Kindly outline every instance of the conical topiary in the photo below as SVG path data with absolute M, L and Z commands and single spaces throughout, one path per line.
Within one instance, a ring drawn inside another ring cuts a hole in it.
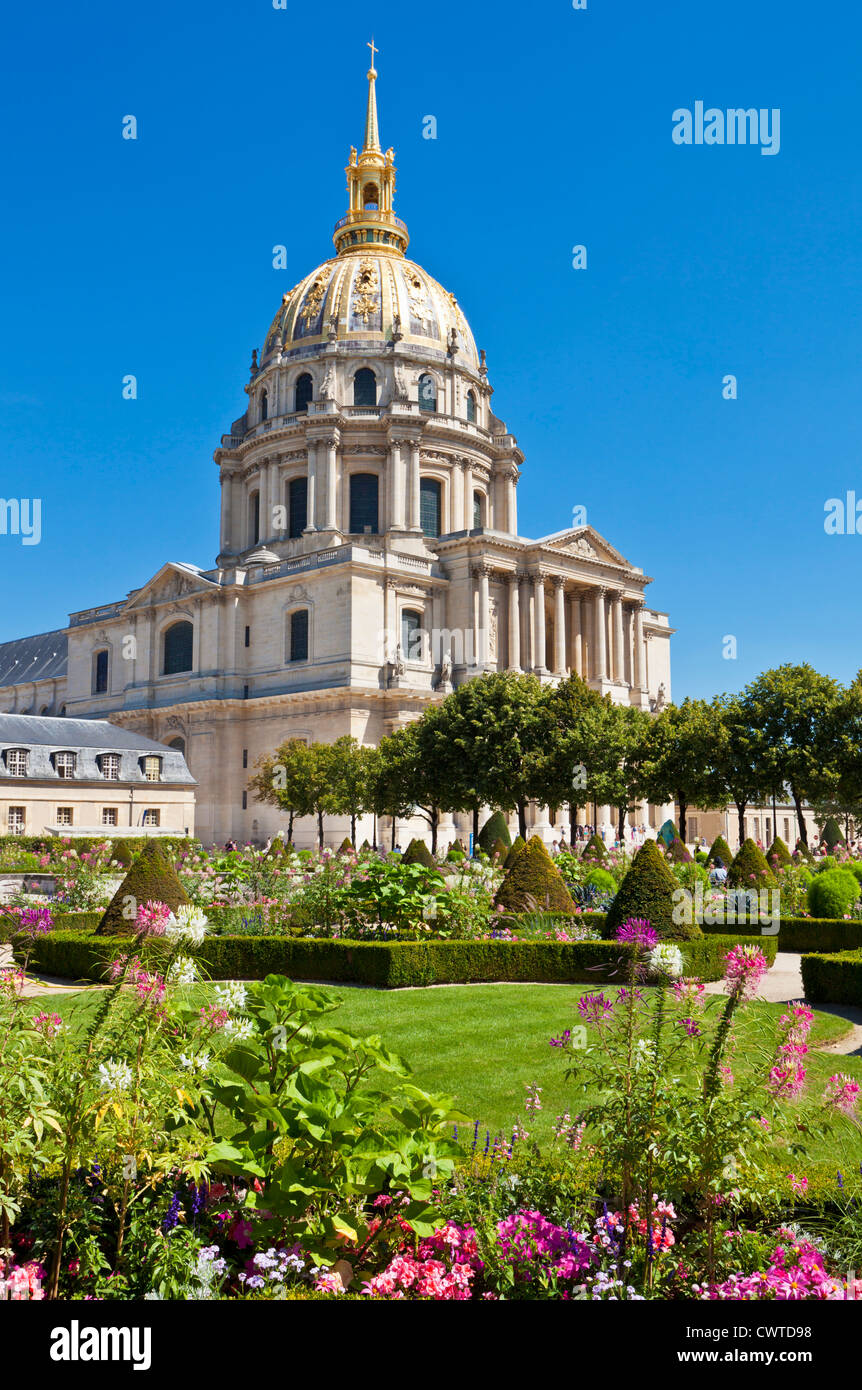
M 562 914 L 574 914 L 575 906 L 563 879 L 541 840 L 536 835 L 530 839 L 523 851 L 517 855 L 511 867 L 507 871 L 497 893 L 494 903 L 510 912 L 544 911 Z
M 282 855 L 285 851 L 285 844 L 280 835 L 275 835 L 272 840 L 266 852 L 266 858 L 276 858 Z
M 419 864 L 427 868 L 436 869 L 437 865 L 424 840 L 415 837 L 410 843 L 402 858 L 402 864 Z
M 107 935 L 134 933 L 137 908 L 151 901 L 164 903 L 173 910 L 190 902 L 173 866 L 166 856 L 158 840 L 150 838 L 134 861 L 107 908 L 97 928 L 97 933 Z
M 731 864 L 728 874 L 727 886 L 735 889 L 756 890 L 775 887 L 776 881 L 763 853 L 751 838 L 747 838 L 744 842 Z
M 799 838 L 794 851 L 794 859 L 809 862 L 813 862 L 813 856 L 808 846 Z
M 366 837 L 363 841 L 360 847 L 360 853 L 365 853 L 371 850 L 371 846 L 369 842 Z
M 499 839 L 495 844 L 491 856 L 492 860 L 499 866 L 504 864 L 511 847 Z
M 632 918 L 647 920 L 662 939 L 689 940 L 702 936 L 702 930 L 696 922 L 674 921 L 674 896 L 680 891 L 679 886 L 655 841 L 648 839 L 637 852 L 630 868 L 623 879 L 607 914 L 602 935 L 609 939 L 615 937 L 616 929 Z
M 680 837 L 675 835 L 668 845 L 666 850 L 667 858 L 673 862 L 678 863 L 692 863 L 692 857 L 690 852 L 685 844 Z
M 338 852 L 340 854 L 353 853 L 354 847 L 352 842 L 349 837 L 345 837 L 342 842 Z
M 835 817 L 829 817 L 824 826 L 821 835 L 821 843 L 825 844 L 830 851 L 838 844 L 842 845 L 846 843 L 844 834 L 842 832 L 839 824 Z
M 598 834 L 594 833 L 587 842 L 581 854 L 581 859 L 588 860 L 592 859 L 600 861 L 608 857 L 608 852 L 604 842 Z
M 725 868 L 729 868 L 734 856 L 726 840 L 720 834 L 714 841 L 709 851 L 707 858 L 707 866 L 711 866 L 720 860 Z
M 479 833 L 478 840 L 478 846 L 490 856 L 497 841 L 502 841 L 507 848 L 511 845 L 511 838 L 505 817 L 500 811 L 495 811 L 484 824 Z
M 512 843 L 508 851 L 503 867 L 507 870 L 511 868 L 516 858 L 526 847 L 526 842 L 519 834 Z
M 786 844 L 780 837 L 776 837 L 765 855 L 767 862 L 774 872 L 792 864 L 792 857 Z

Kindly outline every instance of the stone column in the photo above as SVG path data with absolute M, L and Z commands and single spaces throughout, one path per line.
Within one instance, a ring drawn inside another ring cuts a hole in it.
M 614 660 L 613 665 L 613 677 L 617 683 L 625 683 L 624 641 L 623 636 L 623 609 L 621 592 L 617 591 L 613 594 L 612 603 Z
M 569 596 L 571 643 L 571 670 L 579 676 L 583 676 L 583 635 L 581 615 L 581 595 L 576 593 Z
M 231 474 L 222 472 L 220 480 L 221 490 L 220 529 L 220 553 L 225 554 L 232 549 L 231 536 L 232 489 L 233 479 Z
M 505 530 L 512 535 L 517 534 L 516 499 L 515 478 L 513 473 L 508 473 L 505 479 Z
M 404 441 L 400 439 L 394 439 L 390 441 L 389 464 L 390 477 L 389 496 L 389 509 L 388 528 L 403 530 L 405 526 L 404 465 L 402 454 L 402 445 Z
M 607 676 L 606 606 L 606 599 L 607 589 L 600 587 L 594 591 L 593 620 L 593 678 L 604 681 Z
M 419 530 L 420 521 L 420 446 L 418 440 L 410 440 L 409 445 L 408 491 L 408 510 L 407 525 L 409 530 Z
M 565 593 L 565 579 L 560 576 L 555 576 L 553 580 L 554 588 L 555 611 L 554 632 L 554 673 L 563 676 L 566 669 L 566 616 Z
M 645 673 L 644 626 L 643 628 L 644 606 L 642 601 L 634 605 L 634 659 L 633 684 L 636 689 L 641 690 L 646 689 Z
M 490 599 L 489 586 L 490 571 L 486 565 L 480 565 L 475 568 L 474 573 L 478 581 L 478 627 L 474 647 L 476 655 L 476 664 L 481 667 L 485 665 L 489 659 Z
M 269 464 L 270 481 L 268 511 L 265 534 L 269 538 L 278 540 L 284 538 L 284 531 L 276 528 L 276 510 L 283 501 L 282 492 L 282 480 L 279 459 L 273 459 Z
M 539 573 L 533 575 L 534 619 L 534 639 L 533 668 L 536 673 L 542 674 L 547 673 L 546 660 L 546 644 L 544 590 L 544 577 Z
M 318 446 L 316 441 L 308 440 L 307 445 L 308 464 L 307 487 L 307 523 L 304 534 L 317 531 L 317 462 Z
M 324 458 L 325 476 L 322 488 L 321 507 L 323 515 L 322 525 L 324 530 L 329 531 L 336 530 L 336 466 L 338 437 L 334 435 L 327 438 L 323 445 L 325 452 Z
M 464 506 L 464 529 L 470 531 L 473 527 L 473 470 L 470 461 L 465 459 L 462 464 L 464 475 L 463 484 Z
M 455 532 L 465 529 L 463 512 L 464 494 L 463 480 L 460 464 L 457 460 L 453 462 L 449 478 L 449 530 Z
M 509 605 L 508 622 L 509 626 L 508 643 L 508 669 L 515 672 L 521 672 L 520 610 L 519 595 L 520 577 L 516 574 L 510 574 L 508 578 L 509 592 Z

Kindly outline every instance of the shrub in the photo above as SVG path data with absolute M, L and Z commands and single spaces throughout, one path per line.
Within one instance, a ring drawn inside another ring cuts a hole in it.
M 825 843 L 830 851 L 837 845 L 844 845 L 846 841 L 839 824 L 835 817 L 829 817 L 824 826 L 821 835 L 821 843 Z
M 585 886 L 606 893 L 615 894 L 617 890 L 617 885 L 612 873 L 600 867 L 594 867 L 588 872 L 584 881 Z
M 667 858 L 673 862 L 680 864 L 692 862 L 692 856 L 686 845 L 678 836 L 674 836 L 668 845 L 666 850 Z
M 824 1002 L 862 1006 L 862 949 L 833 954 L 806 954 L 801 957 L 801 968 L 806 1000 L 816 1003 Z
M 808 862 L 813 861 L 813 856 L 807 845 L 800 839 L 797 842 L 793 858 L 799 860 L 804 860 Z
M 505 816 L 499 811 L 495 811 L 484 824 L 479 833 L 478 842 L 479 847 L 487 854 L 491 854 L 497 842 L 501 841 L 508 848 L 512 843 Z
M 701 928 L 693 923 L 675 923 L 673 919 L 673 896 L 679 886 L 655 841 L 647 840 L 638 851 L 618 890 L 607 916 L 603 933 L 606 938 L 611 938 L 618 927 L 630 918 L 647 919 L 662 939 L 690 940 L 702 936 Z
M 172 864 L 166 857 L 158 839 L 152 839 L 147 841 L 123 880 L 105 912 L 96 931 L 103 935 L 134 932 L 136 907 L 150 901 L 163 902 L 173 910 L 182 905 L 188 904 L 189 900 Z M 128 905 L 132 910 L 131 918 L 123 914 Z
M 418 864 L 431 869 L 436 869 L 437 865 L 424 840 L 415 837 L 410 843 L 402 858 L 402 864 Z
M 503 868 L 507 870 L 511 868 L 516 858 L 526 847 L 526 842 L 519 834 L 512 843 L 505 860 Z
M 541 840 L 534 836 L 508 869 L 496 896 L 495 903 L 510 911 L 525 911 L 533 908 L 570 914 L 575 912 L 575 906 L 563 880 Z
M 608 852 L 604 842 L 598 834 L 594 833 L 587 842 L 580 857 L 584 860 L 594 859 L 600 861 L 608 857 Z
M 862 882 L 862 861 L 855 861 L 848 861 L 842 865 L 842 868 L 854 874 L 859 881 Z
M 709 851 L 707 858 L 707 862 L 710 866 L 720 859 L 725 867 L 729 868 L 734 857 L 726 840 L 720 834 L 714 841 Z
M 242 935 L 207 938 L 195 957 L 212 979 L 258 979 L 274 973 L 301 980 L 330 981 L 392 988 L 481 981 L 614 983 L 624 978 L 622 967 L 634 947 L 620 942 L 488 941 L 462 940 L 374 943 Z M 108 962 L 128 949 L 128 937 L 110 937 L 56 932 L 37 939 L 31 959 L 38 969 L 70 979 L 103 980 Z M 775 941 L 752 936 L 712 936 L 681 944 L 687 973 L 709 981 L 723 977 L 726 951 L 741 943 L 757 944 L 771 963 L 775 959 Z M 159 943 L 144 940 L 139 951 L 144 964 L 160 959 Z M 22 952 L 34 943 L 16 937 L 16 948 Z
M 793 860 L 788 847 L 782 839 L 776 836 L 766 853 L 766 861 L 774 871 L 792 864 Z
M 830 919 L 787 916 L 780 919 L 778 935 L 767 938 L 776 941 L 778 950 L 784 952 L 806 952 L 835 953 L 862 948 L 862 920 Z M 728 923 L 701 923 L 704 933 L 710 935 L 723 934 L 733 929 Z
M 821 918 L 841 918 L 859 897 L 862 886 L 856 876 L 848 870 L 837 868 L 815 875 L 808 887 L 807 894 L 808 904 L 813 916 Z
M 345 836 L 339 848 L 338 854 L 344 854 L 353 853 L 354 847 L 352 842 L 349 837 Z
M 727 886 L 738 889 L 757 889 L 776 886 L 776 879 L 763 854 L 752 839 L 746 839 L 729 867 Z

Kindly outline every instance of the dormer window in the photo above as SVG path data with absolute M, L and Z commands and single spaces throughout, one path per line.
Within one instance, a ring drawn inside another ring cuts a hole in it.
M 54 764 L 57 775 L 60 779 L 67 780 L 73 778 L 75 775 L 77 760 L 77 756 L 74 752 L 65 751 L 54 753 Z
M 156 755 L 146 755 L 141 760 L 141 766 L 145 780 L 149 782 L 161 782 L 161 768 L 162 760 L 160 756 Z
M 120 772 L 120 755 L 116 754 L 102 754 L 99 759 L 100 769 L 104 779 L 115 781 L 119 780 Z
M 8 749 L 6 753 L 6 768 L 8 775 L 16 777 L 26 777 L 28 773 L 29 759 L 29 751 L 24 749 Z

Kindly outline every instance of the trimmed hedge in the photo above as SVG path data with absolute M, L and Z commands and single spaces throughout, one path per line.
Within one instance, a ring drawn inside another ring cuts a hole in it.
M 135 918 L 128 919 L 125 915 L 127 905 L 135 904 L 135 910 L 150 901 L 164 903 L 173 911 L 190 901 L 177 875 L 172 860 L 165 854 L 158 840 L 149 840 L 133 863 L 105 911 L 98 929 L 103 935 L 111 935 L 118 931 L 135 933 Z
M 862 950 L 829 954 L 804 954 L 800 962 L 806 1000 L 816 1003 L 825 1002 L 862 1006 Z
M 747 838 L 735 856 L 728 870 L 727 887 L 738 889 L 757 889 L 776 886 L 776 879 L 762 852 L 751 838 Z
M 729 868 L 734 856 L 726 840 L 720 834 L 714 841 L 707 856 L 707 864 L 713 864 L 717 859 L 721 859 L 725 868 Z
M 769 939 L 776 940 L 778 951 L 795 952 L 819 952 L 830 953 L 862 948 L 862 920 L 830 919 L 798 917 L 781 918 L 778 935 Z M 702 923 L 702 929 L 706 935 L 721 935 L 733 929 L 730 923 L 711 924 Z M 744 924 L 740 924 L 739 930 L 746 930 Z
M 355 983 L 388 988 L 491 981 L 604 984 L 622 982 L 624 962 L 633 949 L 629 944 L 610 942 L 554 942 L 458 941 L 370 943 L 276 937 L 226 936 L 208 937 L 197 957 L 204 972 L 214 979 L 253 979 L 275 972 L 297 979 Z M 18 936 L 13 943 L 18 956 L 29 954 L 30 964 L 46 973 L 73 979 L 103 980 L 106 963 L 129 950 L 129 937 L 103 937 L 77 932 L 55 932 L 34 941 Z M 724 956 L 731 945 L 746 942 L 759 945 L 771 963 L 775 958 L 775 940 L 751 936 L 711 936 L 682 944 L 687 974 L 710 980 L 722 977 Z M 144 962 L 159 960 L 158 943 L 144 940 L 139 951 Z

